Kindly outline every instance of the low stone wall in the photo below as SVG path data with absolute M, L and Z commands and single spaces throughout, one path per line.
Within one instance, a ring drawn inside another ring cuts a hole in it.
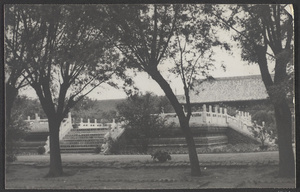
M 226 134 L 228 138 L 228 144 L 232 144 L 233 145 L 242 143 L 251 144 L 259 144 L 259 142 L 255 140 L 245 136 L 232 129 L 228 128 Z
M 191 127 L 191 132 L 192 132 L 194 137 L 205 136 L 216 136 L 225 135 L 227 130 L 227 127 L 208 126 L 204 126 L 202 127 Z M 162 138 L 168 138 L 183 137 L 183 133 L 180 127 L 175 127 L 171 129 L 166 129 L 161 131 L 160 136 Z

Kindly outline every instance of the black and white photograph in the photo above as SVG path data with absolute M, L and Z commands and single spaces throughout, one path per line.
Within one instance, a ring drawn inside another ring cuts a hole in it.
M 4 28 L 4 72 L 5 150 L 4 181 L 5 189 L 101 190 L 168 189 L 234 189 L 256 188 L 292 190 L 296 188 L 295 53 L 294 5 L 289 4 L 146 4 L 5 4 L 3 10 Z

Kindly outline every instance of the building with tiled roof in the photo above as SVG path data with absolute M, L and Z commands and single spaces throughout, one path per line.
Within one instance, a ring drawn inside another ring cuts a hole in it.
M 195 85 L 194 90 L 190 91 L 190 100 L 193 105 L 197 104 L 226 105 L 238 107 L 243 107 L 249 104 L 265 102 L 269 98 L 264 84 L 262 80 L 260 75 L 253 75 L 251 76 L 244 76 L 230 77 L 216 78 L 213 80 L 201 82 L 199 85 Z M 185 97 L 182 95 L 178 97 L 180 104 L 186 104 Z

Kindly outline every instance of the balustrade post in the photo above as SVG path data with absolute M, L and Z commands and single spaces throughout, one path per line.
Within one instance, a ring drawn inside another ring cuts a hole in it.
M 30 116 L 29 117 L 28 115 L 27 120 L 30 121 Z
M 215 113 L 218 113 L 218 107 L 216 106 L 214 107 Z
M 87 123 L 88 125 L 86 126 L 90 127 L 90 119 L 88 117 L 88 122 Z
M 203 108 L 202 117 L 203 123 L 206 123 L 206 117 L 207 109 L 205 104 L 204 103 Z
M 223 116 L 223 109 L 224 108 L 220 107 L 220 118 L 221 116 L 220 120 L 222 124 L 225 124 Z
M 237 109 L 237 119 L 238 123 L 237 121 L 239 128 L 241 128 L 241 111 L 238 111 Z
M 115 119 L 113 117 L 112 128 L 113 130 L 116 126 Z
M 38 121 L 40 120 L 40 118 L 36 112 L 35 114 L 35 120 Z
M 246 121 L 249 122 L 249 112 L 246 112 Z
M 244 121 L 245 120 L 245 116 L 246 116 L 244 111 L 242 111 L 242 120 Z
M 208 114 L 209 112 L 209 117 L 206 119 L 208 119 L 208 123 L 211 123 L 212 121 L 212 107 L 213 106 L 209 105 L 209 110 Z
M 97 119 L 94 120 L 95 126 L 96 127 L 98 127 L 97 123 Z
M 218 124 L 218 108 L 216 105 L 214 108 L 215 112 L 214 116 L 215 114 L 215 118 L 213 118 L 213 122 L 216 124 Z
M 80 118 L 80 127 L 83 127 L 83 118 Z
M 228 119 L 227 108 L 224 108 L 225 122 L 226 123 L 228 123 Z

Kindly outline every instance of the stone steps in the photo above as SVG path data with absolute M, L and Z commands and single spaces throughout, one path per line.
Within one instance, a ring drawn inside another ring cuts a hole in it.
M 60 142 L 61 153 L 94 153 L 96 147 L 100 147 L 104 142 L 104 136 L 109 130 L 110 129 L 91 128 L 88 128 L 84 129 L 72 129 Z
M 74 148 L 61 148 L 61 153 L 94 153 L 95 151 L 95 147 L 78 147 Z
M 102 138 L 100 139 L 95 139 L 91 140 L 81 139 L 82 140 L 76 139 L 64 140 L 60 141 L 60 144 L 92 144 L 102 142 L 105 140 Z
M 88 133 L 93 132 L 97 133 L 97 132 L 101 133 L 105 133 L 109 130 L 98 129 L 94 130 L 86 129 L 73 129 L 69 131 L 71 132 L 69 133 Z
M 81 129 L 75 128 L 77 129 L 73 129 L 69 132 L 83 132 L 87 131 L 87 132 L 91 131 L 95 132 L 96 131 L 107 131 L 111 129 L 112 128 L 89 128 Z
M 78 148 L 87 147 L 91 147 L 95 148 L 95 147 L 99 146 L 99 143 L 95 143 L 93 144 L 60 144 L 61 149 L 64 148 L 71 148 L 75 147 Z
M 89 149 L 66 149 L 68 150 L 64 149 L 61 149 L 60 152 L 63 153 L 95 153 L 95 148 L 91 148 Z
M 101 138 L 104 138 L 103 134 L 102 136 L 84 136 L 82 137 L 78 136 L 70 137 L 66 137 L 62 140 L 68 141 L 69 140 L 73 141 L 71 140 L 98 140 L 96 139 L 101 140 Z
M 93 134 L 103 134 L 103 135 L 107 133 L 107 131 L 83 131 L 85 132 L 77 131 L 71 131 L 67 134 L 70 135 L 78 135 Z
M 67 137 L 67 135 L 70 136 L 93 136 L 91 135 L 99 136 L 103 136 L 108 132 L 102 132 L 104 133 L 100 132 L 102 133 L 87 133 L 89 132 L 82 133 L 70 132 L 70 133 L 66 135 Z
M 72 137 L 70 138 L 75 137 L 82 137 L 80 138 L 89 137 L 102 137 L 106 134 L 100 133 L 88 133 L 78 134 L 70 133 L 65 136 L 66 137 Z

